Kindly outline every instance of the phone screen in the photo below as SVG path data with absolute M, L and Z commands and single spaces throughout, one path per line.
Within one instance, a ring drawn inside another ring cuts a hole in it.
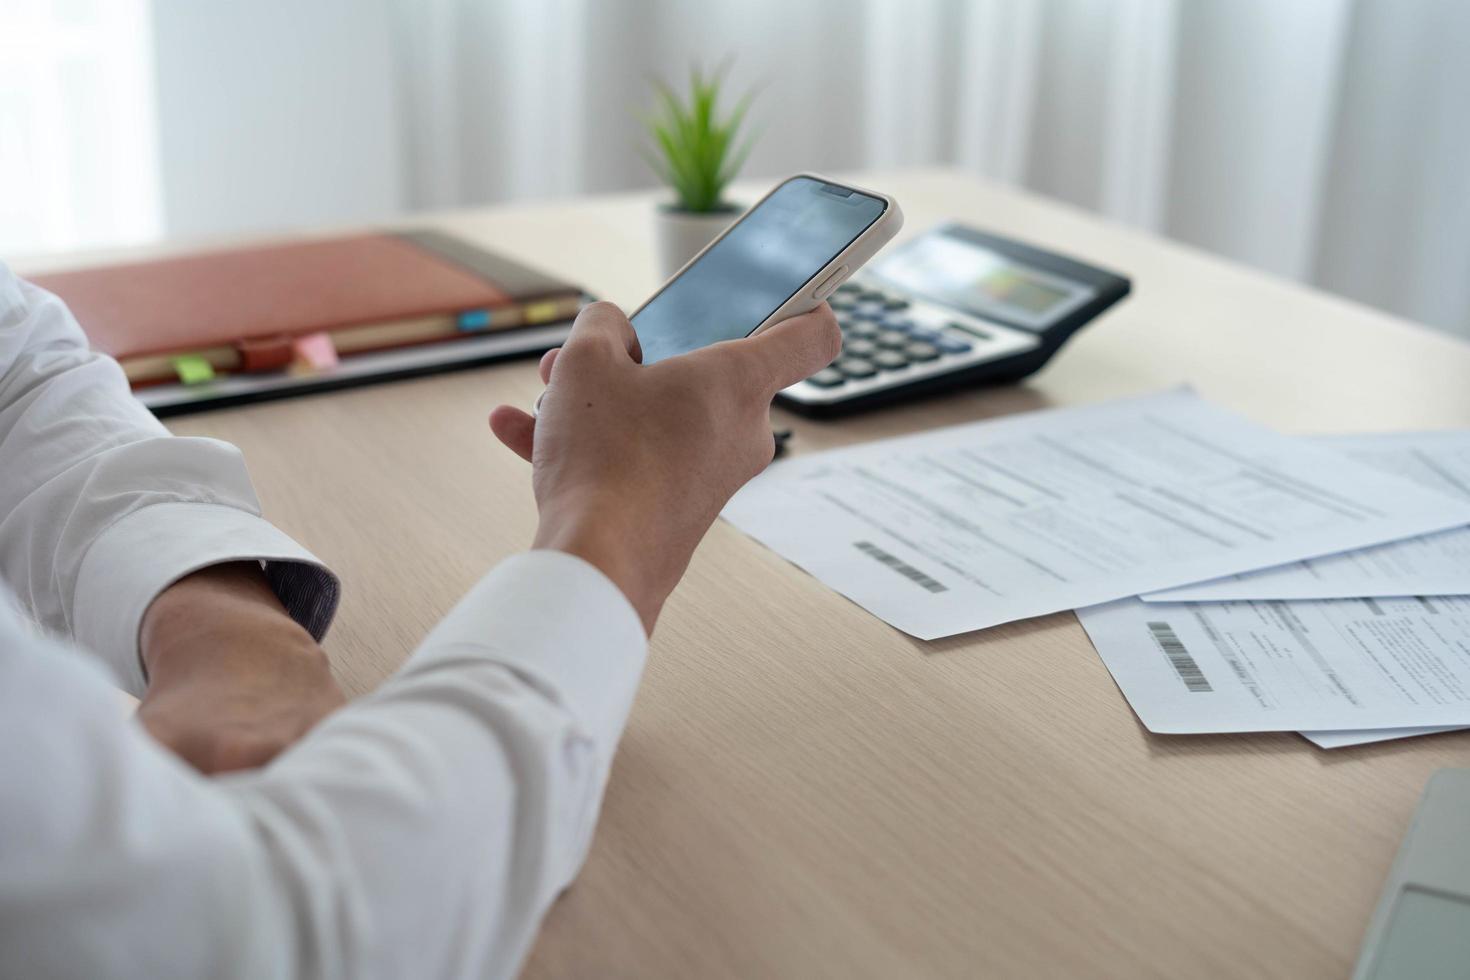
M 805 176 L 786 181 L 677 278 L 669 283 L 632 318 L 646 365 L 718 342 L 747 336 L 785 303 L 822 268 L 880 218 L 886 206 L 882 199 Z

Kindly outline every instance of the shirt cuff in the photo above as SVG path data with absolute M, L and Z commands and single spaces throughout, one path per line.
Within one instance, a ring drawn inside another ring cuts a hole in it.
M 474 657 L 502 664 L 554 699 L 601 745 L 615 744 L 627 719 L 646 659 L 647 639 L 641 620 L 623 593 L 598 569 L 581 559 L 559 551 L 536 550 L 510 558 L 490 571 L 431 632 L 404 668 L 409 673 L 446 661 Z
M 124 689 L 140 697 L 147 684 L 140 657 L 139 636 L 144 613 L 163 590 L 185 576 L 208 566 L 237 561 L 260 560 L 269 581 L 289 615 L 319 641 L 326 633 L 340 600 L 340 582 L 317 558 L 269 522 L 251 513 L 227 505 L 192 502 L 157 503 L 133 511 L 111 525 L 91 545 L 78 573 L 72 620 L 75 641 L 101 655 L 113 669 Z

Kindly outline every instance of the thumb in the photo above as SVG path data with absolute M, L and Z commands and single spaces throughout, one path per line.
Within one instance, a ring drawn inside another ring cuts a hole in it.
M 773 394 L 814 374 L 831 363 L 840 353 L 842 341 L 841 331 L 829 306 L 824 303 L 810 312 L 787 319 L 738 344 L 743 347 L 740 354 L 755 359 L 758 376 L 769 380 Z
M 493 433 L 501 443 L 528 462 L 532 459 L 535 423 L 534 418 L 522 410 L 506 405 L 501 405 L 494 409 L 489 416 L 489 424 Z

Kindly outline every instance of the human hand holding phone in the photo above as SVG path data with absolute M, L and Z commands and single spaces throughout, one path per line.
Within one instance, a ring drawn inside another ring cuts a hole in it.
M 774 449 L 768 410 L 775 393 L 825 367 L 838 355 L 842 335 L 827 304 L 781 322 L 752 337 L 718 343 L 644 366 L 638 337 L 627 317 L 611 303 L 595 303 L 581 311 L 565 346 L 544 356 L 539 369 L 547 386 L 537 416 L 501 404 L 489 416 L 490 427 L 499 440 L 533 465 L 533 484 L 540 520 L 533 547 L 566 551 L 595 565 L 625 593 L 651 634 L 663 604 L 685 570 L 695 548 L 730 496 L 771 461 Z

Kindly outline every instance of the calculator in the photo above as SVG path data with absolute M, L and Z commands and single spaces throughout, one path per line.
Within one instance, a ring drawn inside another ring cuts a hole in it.
M 832 365 L 779 393 L 779 404 L 812 416 L 836 415 L 964 385 L 1012 382 L 1035 372 L 1050 359 L 1072 334 L 1130 293 L 1128 278 L 1042 249 L 957 224 L 945 224 L 877 259 L 833 292 L 829 300 L 844 334 L 842 352 Z

